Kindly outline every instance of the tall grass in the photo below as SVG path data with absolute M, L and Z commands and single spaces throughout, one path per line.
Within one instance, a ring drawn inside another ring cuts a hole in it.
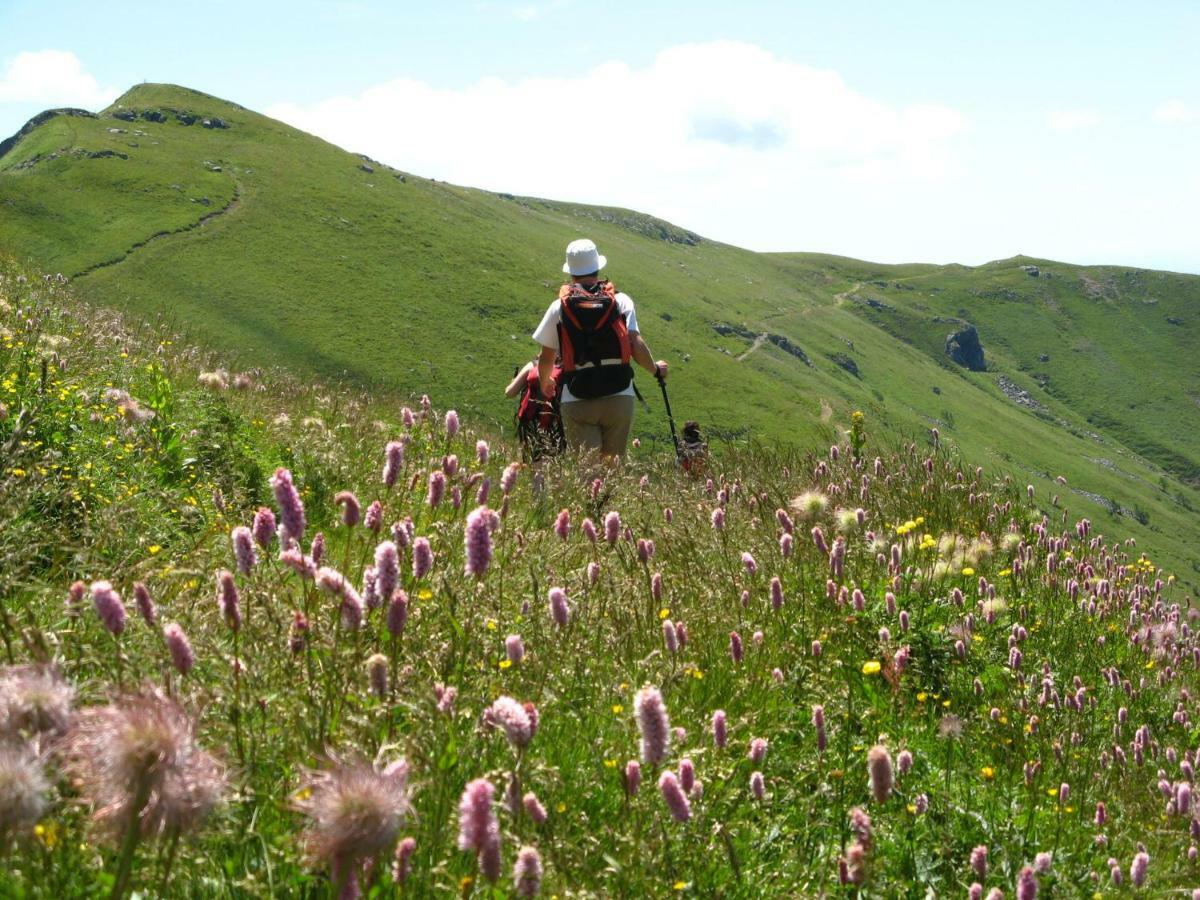
M 1179 607 L 1172 581 L 1136 548 L 1109 543 L 1086 523 L 1048 517 L 1024 486 L 995 478 L 935 446 L 881 446 L 860 421 L 853 442 L 811 452 L 735 447 L 712 461 L 708 479 L 687 479 L 664 459 L 612 469 L 571 459 L 539 468 L 510 466 L 516 449 L 493 439 L 484 464 L 469 420 L 455 435 L 432 403 L 384 409 L 342 392 L 226 376 L 196 381 L 203 364 L 155 337 L 69 309 L 62 286 L 4 270 L 0 349 L 3 652 L 9 665 L 0 680 L 0 793 L 27 801 L 2 807 L 0 893 L 21 896 L 319 896 L 333 894 L 663 896 L 919 896 L 1039 888 L 1060 896 L 1129 891 L 1146 852 L 1145 891 L 1161 895 L 1200 883 L 1193 859 L 1197 647 L 1189 610 Z M 278 535 L 240 572 L 230 534 L 276 501 L 269 478 L 281 466 L 290 472 L 305 508 L 305 533 Z M 128 606 L 125 629 L 114 635 L 72 583 L 109 580 Z M 32 674 L 74 688 L 69 717 L 32 716 L 49 701 L 29 687 Z M 392 597 L 377 597 L 379 549 L 388 539 L 398 546 L 399 579 Z M 116 733 L 106 746 L 128 777 L 79 764 L 77 748 Z M 86 730 L 146 707 L 168 727 Z M 378 501 L 380 528 L 342 524 L 349 490 L 365 512 Z M 180 666 L 162 632 L 171 622 L 187 636 L 195 666 Z M 162 787 L 185 778 L 221 793 L 211 813 L 195 794 Z M 383 485 L 386 444 L 406 444 L 394 486 Z M 157 606 L 152 626 L 129 601 L 140 580 Z M 650 687 L 670 725 L 663 734 L 645 707 Z M 429 544 L 432 568 L 413 571 L 418 538 Z M 430 473 L 442 472 L 446 494 L 431 506 Z

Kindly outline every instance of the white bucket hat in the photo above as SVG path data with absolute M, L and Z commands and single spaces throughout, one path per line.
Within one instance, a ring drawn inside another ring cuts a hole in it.
M 569 274 L 577 276 L 588 275 L 599 271 L 605 267 L 607 261 L 605 257 L 599 253 L 594 242 L 588 239 L 577 239 L 568 245 L 566 251 L 566 260 L 563 266 L 563 272 Z

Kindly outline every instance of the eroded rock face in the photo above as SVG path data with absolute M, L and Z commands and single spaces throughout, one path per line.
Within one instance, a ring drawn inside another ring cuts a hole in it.
M 986 367 L 984 353 L 975 326 L 969 324 L 959 330 L 948 335 L 945 344 L 945 352 L 955 362 L 973 371 L 985 371 Z

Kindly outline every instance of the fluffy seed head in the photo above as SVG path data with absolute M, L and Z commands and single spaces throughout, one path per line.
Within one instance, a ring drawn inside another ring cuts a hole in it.
M 177 703 L 158 690 L 148 689 L 120 696 L 112 704 L 81 709 L 63 740 L 64 768 L 94 811 L 93 819 L 102 830 L 113 837 L 120 835 L 141 801 L 139 820 L 143 835 L 150 837 L 177 831 L 186 832 L 195 829 L 220 799 L 225 789 L 224 771 L 216 759 L 195 744 L 195 723 Z
M 303 840 L 307 857 L 313 864 L 326 865 L 341 870 L 390 851 L 410 809 L 407 764 L 402 759 L 383 766 L 358 758 L 331 758 L 328 768 L 305 771 L 294 805 L 307 819 Z
M 17 742 L 43 737 L 52 738 L 64 733 L 70 721 L 74 690 L 53 667 L 40 665 L 17 665 L 0 669 L 0 738 Z
M 46 796 L 49 786 L 39 761 L 28 748 L 18 745 L 0 744 L 0 838 L 6 839 L 26 833 L 40 820 L 46 808 Z

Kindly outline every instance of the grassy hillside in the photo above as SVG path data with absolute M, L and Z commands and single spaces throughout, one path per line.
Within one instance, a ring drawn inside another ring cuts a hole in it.
M 987 473 L 946 447 L 892 447 L 871 416 L 854 418 L 867 433 L 829 448 L 734 448 L 712 461 L 709 480 L 686 477 L 661 453 L 593 478 L 570 458 L 535 470 L 510 463 L 517 449 L 477 423 L 417 402 L 408 412 L 348 388 L 216 369 L 222 361 L 161 331 L 81 305 L 59 278 L 38 279 L 0 256 L 0 817 L 0 896 L 28 898 L 682 897 L 1183 896 L 1195 888 L 1200 641 L 1179 590 L 1152 555 L 1112 539 L 1097 522 L 1048 514 L 1020 483 Z
M 97 117 L 56 116 L 28 130 L 0 160 L 0 248 L 71 277 L 78 291 L 95 302 L 149 318 L 159 316 L 244 366 L 279 365 L 401 395 L 424 391 L 484 421 L 504 422 L 509 413 L 499 388 L 533 348 L 529 334 L 559 284 L 562 247 L 581 233 L 594 237 L 609 257 L 611 277 L 635 297 L 650 348 L 673 363 L 672 398 L 677 415 L 698 418 L 711 432 L 799 442 L 831 442 L 852 409 L 867 411 L 881 438 L 929 440 L 929 428 L 973 459 L 1037 487 L 1039 500 L 1057 516 L 1086 515 L 1157 549 L 1164 563 L 1193 585 L 1200 562 L 1194 511 L 1200 504 L 1195 484 L 1200 458 L 1200 375 L 1186 348 L 1197 344 L 1200 327 L 1187 308 L 1200 300 L 1200 278 L 1041 263 L 1050 277 L 1030 278 L 1015 259 L 980 267 L 882 266 L 829 257 L 757 254 L 719 244 L 636 212 L 491 194 L 396 172 L 226 101 L 174 86 L 141 84 Z M 970 320 L 978 329 L 991 370 L 972 373 L 948 361 L 942 349 L 951 320 Z M 657 406 L 635 426 L 648 447 L 660 446 L 667 433 Z

